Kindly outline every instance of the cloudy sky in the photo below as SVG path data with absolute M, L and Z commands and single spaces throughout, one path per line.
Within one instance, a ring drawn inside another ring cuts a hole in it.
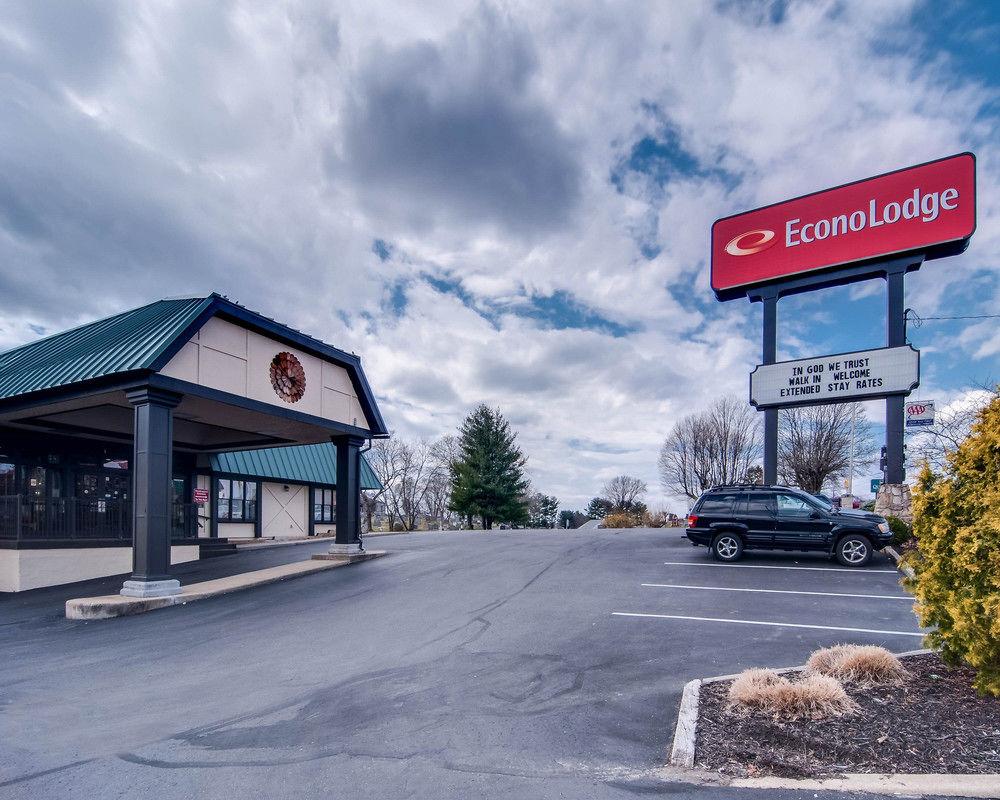
M 481 400 L 501 407 L 519 431 L 534 485 L 571 507 L 583 505 L 614 473 L 630 472 L 649 481 L 653 505 L 666 503 L 655 472 L 656 450 L 676 419 L 726 393 L 746 394 L 747 374 L 759 357 L 760 309 L 744 301 L 717 304 L 707 287 L 708 232 L 718 216 L 968 149 L 979 156 L 979 229 L 966 255 L 931 263 L 908 280 L 907 301 L 922 316 L 996 313 L 1000 303 L 1000 166 L 996 146 L 1000 113 L 1000 14 L 994 4 L 863 0 L 836 2 L 499 2 L 351 0 L 188 2 L 6 0 L 0 17 L 0 348 L 158 298 L 216 291 L 360 355 L 391 427 L 406 437 L 434 437 L 450 431 Z M 780 359 L 884 345 L 884 289 L 874 282 L 785 300 L 779 306 Z M 922 395 L 943 401 L 1000 374 L 1000 324 L 987 321 L 929 321 L 910 335 L 924 357 Z

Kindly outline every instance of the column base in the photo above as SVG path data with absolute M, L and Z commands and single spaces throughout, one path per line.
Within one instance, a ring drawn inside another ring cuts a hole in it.
M 329 545 L 328 552 L 329 555 L 345 557 L 357 556 L 362 554 L 361 543 L 356 541 L 349 543 L 338 543 L 334 542 Z
M 140 598 L 149 598 L 170 596 L 180 594 L 182 590 L 179 581 L 175 579 L 153 581 L 133 580 L 126 580 L 120 592 L 121 596 Z

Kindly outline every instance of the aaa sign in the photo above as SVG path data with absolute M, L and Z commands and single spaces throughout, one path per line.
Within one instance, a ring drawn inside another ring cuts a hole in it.
M 830 268 L 913 252 L 924 252 L 927 259 L 957 254 L 965 248 L 976 227 L 975 156 L 969 152 L 886 174 L 717 220 L 712 229 L 711 280 L 713 290 L 721 300 L 743 296 L 748 288 Z
M 750 403 L 758 408 L 783 407 L 876 398 L 908 393 L 919 384 L 919 352 L 908 345 L 903 347 L 885 348 L 789 361 L 768 365 L 758 365 L 750 376 Z

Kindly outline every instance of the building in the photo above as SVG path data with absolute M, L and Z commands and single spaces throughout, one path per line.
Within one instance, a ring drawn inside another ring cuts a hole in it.
M 361 454 L 368 441 L 389 435 L 358 358 L 214 294 L 207 297 L 161 300 L 0 354 L 0 591 L 17 591 L 133 571 L 121 592 L 138 597 L 179 592 L 179 582 L 169 574 L 171 564 L 194 560 L 233 539 L 334 533 L 333 549 L 346 553 L 359 548 L 361 488 L 378 488 L 378 482 Z

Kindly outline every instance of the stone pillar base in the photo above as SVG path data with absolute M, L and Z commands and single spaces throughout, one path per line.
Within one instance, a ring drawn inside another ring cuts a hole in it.
M 895 516 L 907 523 L 912 525 L 911 492 L 908 484 L 882 484 L 878 490 L 875 502 L 875 512 L 884 516 Z
M 170 596 L 180 594 L 182 590 L 179 581 L 174 579 L 156 581 L 126 580 L 120 592 L 121 596 L 140 598 L 149 598 Z

